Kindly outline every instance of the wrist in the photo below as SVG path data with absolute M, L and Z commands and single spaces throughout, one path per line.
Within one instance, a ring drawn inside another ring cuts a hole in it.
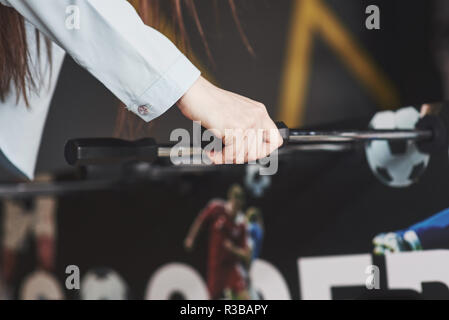
M 184 111 L 186 107 L 186 95 L 188 94 L 188 90 L 177 102 L 176 105 L 183 113 L 183 109 Z
M 203 79 L 201 75 L 194 83 L 178 101 L 177 104 L 178 108 L 185 114 L 188 113 L 189 106 L 191 105 L 194 100 L 195 96 L 197 96 L 200 91 L 201 84 L 204 80 L 204 77 Z

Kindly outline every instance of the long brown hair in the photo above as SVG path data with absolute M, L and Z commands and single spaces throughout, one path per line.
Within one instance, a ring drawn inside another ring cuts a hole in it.
M 10 92 L 12 85 L 16 88 L 17 100 L 22 96 L 28 105 L 28 95 L 30 90 L 38 89 L 39 79 L 33 79 L 31 67 L 29 63 L 30 54 L 26 34 L 24 18 L 12 8 L 0 5 L 0 100 L 4 101 Z M 193 21 L 202 40 L 207 55 L 210 61 L 213 62 L 212 54 L 207 41 L 206 36 L 193 0 L 128 0 L 138 11 L 144 23 L 159 30 L 164 27 L 161 17 L 162 11 L 172 11 L 172 19 L 170 28 L 173 32 L 175 39 L 171 39 L 183 50 L 188 51 L 190 43 L 183 12 L 187 11 Z M 121 102 L 118 112 L 116 124 L 115 135 L 127 138 L 135 138 L 139 135 L 145 135 L 145 129 L 150 127 L 134 115 L 129 113 Z M 237 10 L 234 0 L 227 0 L 237 28 L 246 47 L 253 56 L 254 52 L 244 32 L 237 15 Z M 48 57 L 51 64 L 51 48 L 50 41 L 45 37 Z M 37 47 L 40 43 L 39 39 L 41 35 L 36 31 Z M 214 0 L 216 8 L 218 5 L 218 0 Z
M 38 79 L 32 76 L 32 72 L 29 60 L 30 56 L 24 19 L 15 9 L 0 5 L 0 101 L 4 101 L 10 92 L 11 84 L 16 88 L 17 100 L 22 96 L 28 106 L 28 91 L 37 89 L 42 82 Z M 49 39 L 45 38 L 48 58 L 51 64 L 51 47 Z M 36 31 L 36 40 L 37 51 L 40 55 L 40 33 Z M 40 73 L 34 73 L 36 76 Z

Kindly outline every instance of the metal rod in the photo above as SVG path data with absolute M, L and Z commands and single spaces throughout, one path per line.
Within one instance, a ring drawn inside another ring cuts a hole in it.
M 379 130 L 357 131 L 341 131 L 343 132 L 335 131 L 330 132 L 308 131 L 299 131 L 291 130 L 289 140 L 290 143 L 324 143 L 347 142 L 365 142 L 379 140 L 399 141 L 408 140 L 420 141 L 430 139 L 434 136 L 431 130 Z
M 356 131 L 332 131 L 328 132 L 322 131 L 312 131 L 290 130 L 290 134 L 288 140 L 290 144 L 288 148 L 291 151 L 315 151 L 338 152 L 351 150 L 355 146 L 351 144 L 378 140 L 399 141 L 406 141 L 408 140 L 419 141 L 431 139 L 433 135 L 432 131 L 428 130 L 378 130 Z M 202 149 L 190 147 L 158 147 L 158 157 L 163 158 L 168 158 L 173 154 L 179 157 L 186 156 L 184 157 L 202 156 Z
M 337 153 L 350 151 L 354 149 L 354 144 L 350 142 L 346 142 L 342 143 L 312 144 L 300 144 L 296 145 L 292 144 L 287 147 L 289 148 L 282 148 L 278 151 L 280 155 L 292 153 L 299 151 L 302 152 L 328 152 L 332 153 L 333 152 Z
M 433 135 L 432 131 L 428 130 L 379 130 L 357 131 L 332 131 L 328 132 L 322 131 L 309 131 L 291 130 L 289 138 L 290 147 L 299 151 L 343 151 L 353 148 L 349 145 L 341 147 L 334 143 L 341 143 L 364 142 L 378 140 L 400 141 L 407 140 L 419 141 L 431 139 Z M 202 156 L 202 148 L 184 147 L 176 147 L 176 149 L 171 147 L 158 147 L 158 157 L 166 158 L 173 154 L 179 156 Z M 303 143 L 307 146 L 298 146 Z M 297 144 L 296 149 L 293 145 Z
M 158 147 L 158 157 L 163 158 L 167 158 L 171 156 L 171 154 L 177 154 L 178 157 L 187 156 L 201 156 L 202 154 L 202 149 L 200 148 L 188 147 Z

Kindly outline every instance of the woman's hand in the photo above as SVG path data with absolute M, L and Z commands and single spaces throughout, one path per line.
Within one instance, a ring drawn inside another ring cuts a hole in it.
M 178 102 L 178 107 L 186 117 L 194 121 L 200 121 L 202 126 L 212 131 L 216 137 L 222 139 L 224 146 L 223 151 L 213 152 L 207 154 L 215 164 L 230 163 L 244 163 L 266 157 L 282 145 L 283 141 L 278 129 L 269 116 L 263 104 L 233 93 L 220 89 L 201 77 Z

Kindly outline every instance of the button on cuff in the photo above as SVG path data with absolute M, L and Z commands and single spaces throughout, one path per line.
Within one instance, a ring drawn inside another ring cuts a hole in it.
M 167 72 L 140 97 L 134 105 L 128 107 L 128 109 L 136 114 L 145 121 L 148 122 L 158 117 L 164 113 L 176 103 L 190 88 L 198 79 L 202 73 L 182 54 L 179 59 L 175 62 Z

